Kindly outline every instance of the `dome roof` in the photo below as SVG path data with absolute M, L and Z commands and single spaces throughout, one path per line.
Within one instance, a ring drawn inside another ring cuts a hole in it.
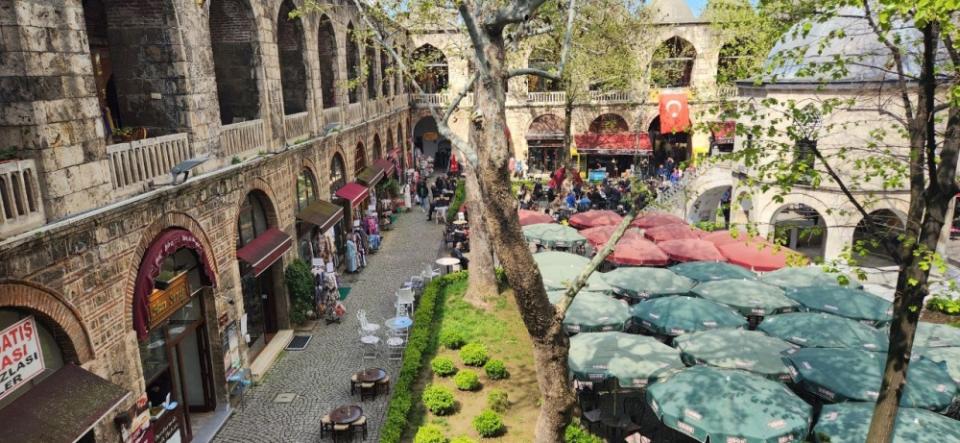
M 667 23 L 683 23 L 696 22 L 695 17 L 685 0 L 651 0 L 649 7 L 652 11 L 656 22 Z

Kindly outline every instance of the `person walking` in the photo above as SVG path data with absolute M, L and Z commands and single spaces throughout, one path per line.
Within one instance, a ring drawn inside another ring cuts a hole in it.
M 422 211 L 426 212 L 429 205 L 429 191 L 425 181 L 422 180 L 417 183 L 416 194 L 418 198 L 418 201 L 421 207 Z

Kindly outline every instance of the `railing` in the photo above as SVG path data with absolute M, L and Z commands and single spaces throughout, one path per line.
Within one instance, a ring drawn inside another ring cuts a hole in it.
M 45 214 L 39 192 L 34 160 L 12 160 L 0 162 L 0 238 L 5 238 L 41 226 L 45 223 Z
M 310 134 L 310 122 L 308 112 L 303 112 L 284 116 L 284 122 L 286 133 L 286 141 L 288 144 L 292 144 L 309 136 Z
M 324 130 L 321 132 L 324 133 L 333 126 L 338 125 L 342 122 L 341 113 L 341 109 L 338 105 L 334 107 L 328 108 L 323 110 L 323 118 Z
M 424 105 L 429 106 L 441 106 L 446 105 L 447 99 L 445 94 L 416 94 L 414 97 L 414 101 L 415 105 L 422 106 Z
M 734 97 L 738 95 L 738 87 L 734 84 L 721 84 L 717 86 L 717 98 L 723 98 Z
M 527 92 L 527 103 L 548 104 L 563 104 L 566 100 L 566 95 L 565 91 L 548 91 L 544 92 Z
M 346 111 L 346 123 L 350 125 L 354 125 L 360 123 L 363 118 L 363 103 L 352 103 L 347 106 Z
M 174 166 L 190 158 L 192 154 L 186 133 L 181 133 L 116 144 L 107 146 L 113 189 L 124 195 L 139 192 L 145 189 L 149 182 L 159 177 L 169 176 Z
M 239 156 L 242 154 L 258 153 L 267 149 L 262 120 L 258 119 L 249 121 L 231 124 L 222 126 L 220 135 L 221 151 L 225 157 Z
M 591 91 L 590 93 L 591 101 L 598 103 L 629 103 L 632 99 L 632 95 L 626 91 Z

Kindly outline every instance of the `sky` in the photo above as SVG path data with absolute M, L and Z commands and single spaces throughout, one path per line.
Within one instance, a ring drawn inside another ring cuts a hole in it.
M 699 16 L 702 12 L 708 0 L 686 0 L 687 5 L 689 6 L 695 16 Z

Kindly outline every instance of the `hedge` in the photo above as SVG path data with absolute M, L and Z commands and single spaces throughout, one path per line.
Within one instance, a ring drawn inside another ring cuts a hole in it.
M 386 421 L 380 432 L 380 443 L 399 443 L 409 424 L 409 416 L 412 406 L 420 402 L 422 393 L 413 388 L 422 368 L 426 364 L 425 357 L 435 352 L 437 348 L 436 330 L 440 320 L 436 318 L 437 308 L 443 304 L 446 295 L 445 290 L 450 283 L 466 279 L 467 275 L 463 272 L 456 272 L 433 280 L 425 288 L 414 315 L 414 323 L 411 329 L 398 378 L 392 390 L 393 395 L 388 406 Z
M 456 219 L 458 213 L 465 199 L 465 178 L 458 181 L 456 188 L 455 193 L 447 212 L 447 222 L 451 222 Z

